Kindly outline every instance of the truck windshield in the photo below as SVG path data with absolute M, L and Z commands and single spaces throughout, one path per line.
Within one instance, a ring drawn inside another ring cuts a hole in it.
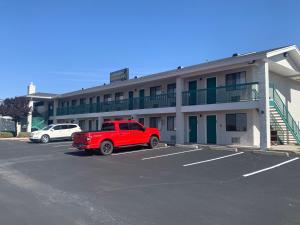
M 101 125 L 103 126 L 102 127 L 101 131 L 114 131 L 115 129 L 115 127 L 113 123 L 105 123 Z

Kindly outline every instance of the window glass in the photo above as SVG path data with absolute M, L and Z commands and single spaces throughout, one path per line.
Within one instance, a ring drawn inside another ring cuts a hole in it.
M 247 114 L 245 113 L 239 113 L 235 114 L 226 114 L 226 131 L 247 131 Z
M 226 86 L 235 86 L 237 85 L 246 83 L 246 72 L 244 71 L 242 72 L 233 73 L 229 74 L 226 74 Z M 237 86 L 239 87 L 229 87 L 230 90 L 234 90 L 241 87 L 242 86 Z
M 70 127 L 67 125 L 61 125 L 61 129 L 68 129 Z
M 59 125 L 56 125 L 58 126 L 54 126 L 53 129 L 56 130 L 61 130 L 62 128 L 61 127 L 63 126 Z
M 84 131 L 85 131 L 85 120 L 80 120 L 79 123 L 80 128 Z
M 238 113 L 240 114 L 235 114 L 237 115 L 236 120 L 237 127 L 237 131 L 247 131 L 247 114 L 245 113 Z
M 150 90 L 150 96 L 156 96 L 161 94 L 161 86 L 157 86 L 155 87 L 151 87 Z
M 116 93 L 115 94 L 115 100 L 118 101 L 125 99 L 124 98 L 123 92 L 118 92 Z
M 130 123 L 129 128 L 130 126 L 130 130 L 141 130 L 142 132 L 143 128 L 140 124 L 136 123 Z
M 68 125 L 68 128 L 71 129 L 78 127 L 75 125 Z
M 53 126 L 54 125 L 50 125 L 48 126 L 43 128 L 42 130 L 50 130 Z
M 89 131 L 92 131 L 92 120 L 89 120 Z
M 100 130 L 105 131 L 114 131 L 115 129 L 115 127 L 113 123 L 103 123 L 102 125 L 102 129 Z
M 120 123 L 119 126 L 120 130 L 129 130 L 129 124 L 127 123 Z
M 174 131 L 175 129 L 175 116 L 168 116 L 167 119 L 167 130 L 170 131 Z
M 176 83 L 171 83 L 173 84 L 168 84 L 167 87 L 167 92 L 168 94 L 172 94 L 176 93 Z
M 80 105 L 84 105 L 86 100 L 85 98 L 81 98 L 80 101 Z
M 72 100 L 71 103 L 72 106 L 75 106 L 77 104 L 77 100 Z
M 104 102 L 108 102 L 112 100 L 111 94 L 105 94 L 104 97 Z
M 140 124 L 144 125 L 144 118 L 139 118 L 138 120 Z
M 160 131 L 161 127 L 161 121 L 159 117 L 150 117 L 150 127 L 153 128 L 158 128 Z

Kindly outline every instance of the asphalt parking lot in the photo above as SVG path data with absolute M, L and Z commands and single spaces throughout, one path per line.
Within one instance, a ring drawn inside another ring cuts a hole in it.
M 215 150 L 209 150 L 204 147 L 198 149 L 178 147 L 164 147 L 152 150 L 140 148 L 123 149 L 118 153 L 106 157 L 99 155 L 90 155 L 72 148 L 70 142 L 55 142 L 47 144 L 34 144 L 18 141 L 0 141 L 0 224 L 10 225 L 15 224 L 45 225 L 52 224 L 63 225 L 71 224 L 86 225 L 95 224 L 153 225 L 160 224 L 173 225 L 177 224 L 184 225 L 223 225 L 300 224 L 300 160 L 296 157 L 279 156 L 256 154 L 249 152 L 235 152 Z

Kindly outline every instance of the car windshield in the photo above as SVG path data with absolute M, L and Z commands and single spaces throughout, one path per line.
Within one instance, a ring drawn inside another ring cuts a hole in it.
M 43 128 L 42 130 L 49 130 L 54 126 L 50 125 L 48 126 Z

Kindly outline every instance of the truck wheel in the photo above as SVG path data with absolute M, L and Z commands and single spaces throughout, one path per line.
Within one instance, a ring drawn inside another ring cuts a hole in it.
M 159 143 L 159 139 L 155 136 L 152 136 L 150 139 L 150 140 L 149 144 L 148 144 L 150 148 L 156 148 L 157 147 Z
M 48 143 L 50 141 L 50 137 L 47 135 L 43 135 L 41 138 L 41 142 L 44 143 Z
M 104 141 L 101 143 L 100 150 L 101 154 L 105 156 L 108 155 L 112 154 L 114 147 L 111 141 Z

